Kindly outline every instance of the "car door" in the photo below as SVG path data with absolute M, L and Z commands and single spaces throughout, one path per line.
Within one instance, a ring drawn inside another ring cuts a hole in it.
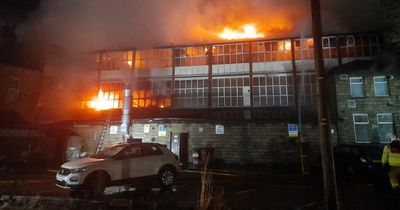
M 155 175 L 158 173 L 159 167 L 161 167 L 163 160 L 163 154 L 162 152 L 157 146 L 153 145 L 142 145 L 141 148 L 141 163 L 143 167 L 142 168 L 144 176 L 148 176 Z
M 119 169 L 116 173 L 118 173 L 121 178 L 122 179 L 126 179 L 139 177 L 143 176 L 143 173 L 141 168 L 142 166 L 140 159 L 140 146 L 134 145 L 130 145 L 125 148 L 117 155 L 114 167 Z

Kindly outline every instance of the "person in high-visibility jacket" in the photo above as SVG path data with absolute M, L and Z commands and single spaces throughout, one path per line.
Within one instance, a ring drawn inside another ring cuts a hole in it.
M 388 169 L 388 173 L 392 188 L 393 189 L 399 189 L 400 171 L 400 140 L 398 139 L 394 136 L 391 137 L 391 142 L 390 144 L 385 146 L 383 150 L 382 159 L 382 163 L 384 167 Z

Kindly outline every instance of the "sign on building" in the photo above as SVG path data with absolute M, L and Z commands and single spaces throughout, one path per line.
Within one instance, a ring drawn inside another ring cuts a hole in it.
M 112 134 L 118 134 L 118 126 L 110 126 L 110 130 L 109 133 Z
M 166 126 L 164 125 L 159 125 L 159 130 L 158 135 L 161 137 L 165 137 L 166 135 Z
M 215 129 L 216 134 L 224 134 L 224 125 L 217 125 L 216 124 Z
M 289 138 L 293 138 L 298 137 L 298 133 L 299 133 L 298 129 L 298 125 L 296 124 L 288 124 L 288 130 Z
M 144 124 L 144 133 L 150 133 L 150 125 L 148 124 Z

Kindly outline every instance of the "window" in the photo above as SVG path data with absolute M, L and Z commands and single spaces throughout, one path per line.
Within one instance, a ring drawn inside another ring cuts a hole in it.
M 155 146 L 142 146 L 141 149 L 141 155 L 142 157 L 147 156 L 152 156 L 161 155 L 163 154 L 160 149 Z
M 14 77 L 10 77 L 10 84 L 8 89 L 7 90 L 6 101 L 11 102 L 17 102 L 19 98 L 20 94 L 21 80 L 17 78 Z
M 352 97 L 364 97 L 364 87 L 363 78 L 361 77 L 351 77 L 350 80 L 350 92 Z
M 378 131 L 379 135 L 379 139 L 381 143 L 386 143 L 390 142 L 390 137 L 393 133 L 393 115 L 390 113 L 380 113 L 382 114 L 377 114 Z
M 280 74 L 271 75 L 265 76 L 257 76 L 253 78 L 253 98 L 254 106 L 291 106 L 295 104 L 294 97 L 293 83 L 293 79 L 292 75 Z
M 368 115 L 366 114 L 353 114 L 353 118 L 355 137 L 355 141 L 358 143 L 369 143 L 370 141 L 370 135 L 369 124 Z
M 122 159 L 126 159 L 139 157 L 140 155 L 140 148 L 138 147 L 129 147 L 125 149 L 124 149 L 120 157 Z
M 376 76 L 375 78 L 374 76 L 374 80 L 375 94 L 377 96 L 388 96 L 389 94 L 388 84 L 386 76 Z
M 174 92 L 174 107 L 187 108 L 193 108 L 208 107 L 208 79 L 204 78 L 198 78 L 200 79 L 184 80 L 186 79 L 180 80 L 175 80 Z
M 298 103 L 302 105 L 311 105 L 316 103 L 317 87 L 316 82 L 316 78 L 315 73 L 301 73 L 303 74 L 298 74 L 296 79 L 297 79 L 299 97 L 298 98 Z
M 219 77 L 221 78 L 213 78 L 212 83 L 212 107 L 241 107 L 246 106 L 250 103 L 250 98 L 248 98 L 249 84 L 249 78 L 245 77 L 223 77 L 225 78 Z

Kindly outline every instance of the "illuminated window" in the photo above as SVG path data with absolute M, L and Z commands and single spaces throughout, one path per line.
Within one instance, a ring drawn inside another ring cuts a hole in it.
M 234 43 L 236 44 L 232 44 L 214 45 L 215 49 L 213 55 L 213 64 L 230 64 L 243 63 L 247 63 L 250 61 L 249 56 L 249 44 L 247 43 Z
M 252 45 L 253 62 L 266 62 L 273 61 L 286 60 L 290 60 L 291 58 L 291 41 L 289 40 L 284 40 L 280 41 L 272 41 L 254 42 Z
M 313 46 L 314 48 L 314 43 L 312 38 L 303 38 L 301 39 L 296 39 L 294 40 L 295 46 L 295 56 L 296 60 L 309 59 L 313 59 L 314 55 Z
M 202 46 L 200 47 L 190 47 L 178 48 L 174 49 L 174 60 L 175 66 L 196 66 L 207 65 L 208 58 L 207 51 L 208 51 L 207 47 Z
M 162 80 L 154 80 L 152 81 L 136 81 L 134 86 L 133 93 L 133 101 L 132 106 L 136 108 L 147 108 L 151 107 L 156 108 L 165 108 L 171 106 L 171 92 L 170 94 L 171 83 L 170 81 Z
M 97 65 L 101 67 L 99 68 L 102 70 L 119 70 L 126 69 L 128 70 L 132 68 L 133 56 L 133 51 L 129 50 L 131 51 L 116 51 L 104 52 L 98 53 L 95 59 L 96 59 Z

